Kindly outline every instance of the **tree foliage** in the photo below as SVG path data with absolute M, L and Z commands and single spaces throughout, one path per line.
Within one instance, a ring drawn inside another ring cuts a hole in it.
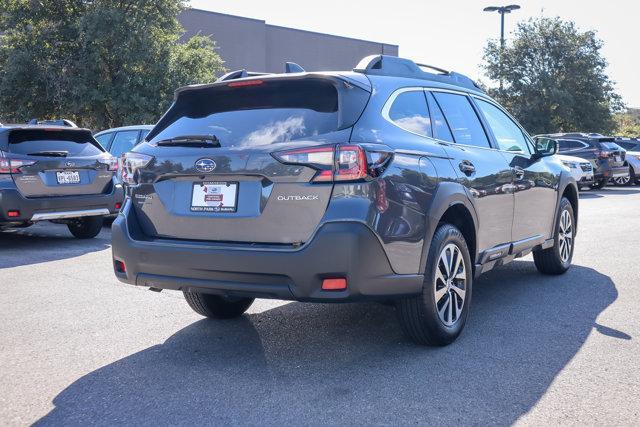
M 617 114 L 615 115 L 616 127 L 616 135 L 628 137 L 640 137 L 640 109 L 635 108 L 629 108 L 626 112 Z
M 178 43 L 182 30 L 176 17 L 184 5 L 182 0 L 37 0 L 0 0 L 0 64 L 0 116 L 2 120 L 22 122 L 31 118 L 71 118 L 84 126 L 99 129 L 127 124 L 154 123 L 171 101 L 174 89 L 187 84 L 211 82 L 224 71 L 223 62 L 215 50 L 215 43 L 207 37 L 197 36 L 183 43 Z
M 490 40 L 485 48 L 484 67 L 490 79 L 504 82 L 504 88 L 490 90 L 491 94 L 508 108 L 532 134 L 556 132 L 578 131 L 608 133 L 615 129 L 613 113 L 622 108 L 621 98 L 615 92 L 613 83 L 606 74 L 607 62 L 600 52 L 603 44 L 593 31 L 579 31 L 573 23 L 556 18 L 538 17 L 519 24 L 512 40 L 501 53 L 500 44 Z

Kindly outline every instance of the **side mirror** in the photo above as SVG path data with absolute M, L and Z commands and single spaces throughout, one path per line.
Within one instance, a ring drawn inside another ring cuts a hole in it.
M 555 155 L 558 151 L 558 141 L 554 139 L 545 137 L 535 137 L 534 139 L 536 151 L 534 155 L 536 158 L 540 158 L 547 157 Z

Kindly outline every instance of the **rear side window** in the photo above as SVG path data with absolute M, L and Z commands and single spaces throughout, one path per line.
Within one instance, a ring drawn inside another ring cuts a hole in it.
M 603 150 L 621 150 L 621 148 L 618 144 L 611 142 L 602 142 L 598 143 L 600 149 Z
M 461 144 L 486 148 L 490 148 L 490 144 L 480 121 L 468 98 L 463 95 L 439 92 L 435 92 L 434 95 L 443 112 L 452 131 L 455 142 Z
M 11 153 L 27 155 L 45 155 L 52 152 L 59 153 L 69 156 L 85 157 L 98 155 L 104 152 L 101 146 L 93 137 L 89 131 L 79 130 L 72 131 L 66 130 L 24 129 L 10 131 L 8 148 Z
M 108 150 L 109 148 L 109 144 L 113 135 L 112 131 L 111 133 L 107 133 L 95 136 L 95 139 L 100 143 L 102 147 Z
M 135 130 L 133 131 L 121 131 L 117 132 L 109 150 L 111 154 L 115 157 L 120 157 L 120 155 L 130 150 L 137 144 L 138 140 L 139 130 Z
M 441 110 L 432 94 L 428 91 L 427 96 L 428 102 L 432 118 L 433 128 L 434 137 L 440 140 L 450 142 L 454 142 L 454 140 L 448 125 L 444 116 Z
M 417 134 L 430 137 L 432 136 L 431 121 L 423 90 L 418 91 L 417 90 L 400 93 L 394 101 L 389 111 L 389 117 L 395 124 L 404 129 Z
M 256 81 L 248 86 L 245 82 L 231 82 L 226 85 L 201 88 L 180 93 L 175 103 L 150 134 L 151 142 L 183 136 L 210 135 L 217 137 L 222 147 L 251 147 L 311 138 L 353 125 L 363 110 L 369 97 L 369 92 L 354 86 L 319 78 Z
M 586 144 L 583 143 L 579 141 L 573 140 L 559 140 L 559 151 L 563 152 L 577 150 L 581 149 L 586 148 Z

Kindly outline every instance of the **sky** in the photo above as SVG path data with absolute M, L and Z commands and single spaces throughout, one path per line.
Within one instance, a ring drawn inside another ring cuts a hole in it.
M 472 78 L 487 81 L 480 66 L 486 41 L 490 38 L 499 39 L 500 22 L 498 14 L 482 12 L 485 6 L 518 3 L 522 8 L 506 16 L 505 30 L 508 38 L 518 21 L 542 15 L 555 16 L 574 21 L 581 30 L 595 30 L 604 43 L 603 54 L 609 63 L 608 74 L 616 84 L 616 89 L 629 107 L 640 107 L 640 6 L 638 0 L 611 0 L 607 2 L 590 0 L 515 0 L 511 2 L 485 0 L 448 0 L 444 1 L 422 0 L 365 1 L 331 0 L 313 1 L 295 0 L 191 0 L 191 7 L 264 20 L 271 24 L 399 45 L 400 56 L 466 74 Z

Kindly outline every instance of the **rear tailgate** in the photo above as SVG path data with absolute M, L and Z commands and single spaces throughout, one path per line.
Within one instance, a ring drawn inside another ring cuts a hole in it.
M 624 166 L 626 158 L 626 151 L 621 147 L 615 143 L 613 138 L 601 138 L 598 143 L 599 149 L 600 147 L 601 158 L 604 159 L 611 168 L 621 167 Z
M 313 167 L 285 164 L 274 157 L 274 153 L 300 148 L 306 150 L 349 142 L 351 128 L 365 107 L 370 92 L 337 78 L 304 75 L 293 78 L 237 81 L 179 92 L 175 103 L 147 138 L 150 142 L 136 147 L 133 152 L 153 156 L 152 160 L 138 173 L 140 183 L 131 187 L 133 206 L 145 234 L 153 237 L 224 242 L 287 244 L 303 243 L 310 237 L 324 215 L 332 192 L 333 183 L 312 183 L 318 172 Z M 332 153 L 312 152 L 306 156 L 332 163 Z M 205 135 L 210 139 L 207 144 L 187 139 L 181 142 L 179 138 Z
M 12 164 L 21 166 L 11 168 L 11 175 L 20 193 L 25 197 L 59 196 L 100 194 L 110 190 L 112 179 L 116 165 L 111 157 L 93 138 L 90 131 L 82 129 L 44 128 L 13 129 L 8 136 L 7 152 L 3 154 Z

